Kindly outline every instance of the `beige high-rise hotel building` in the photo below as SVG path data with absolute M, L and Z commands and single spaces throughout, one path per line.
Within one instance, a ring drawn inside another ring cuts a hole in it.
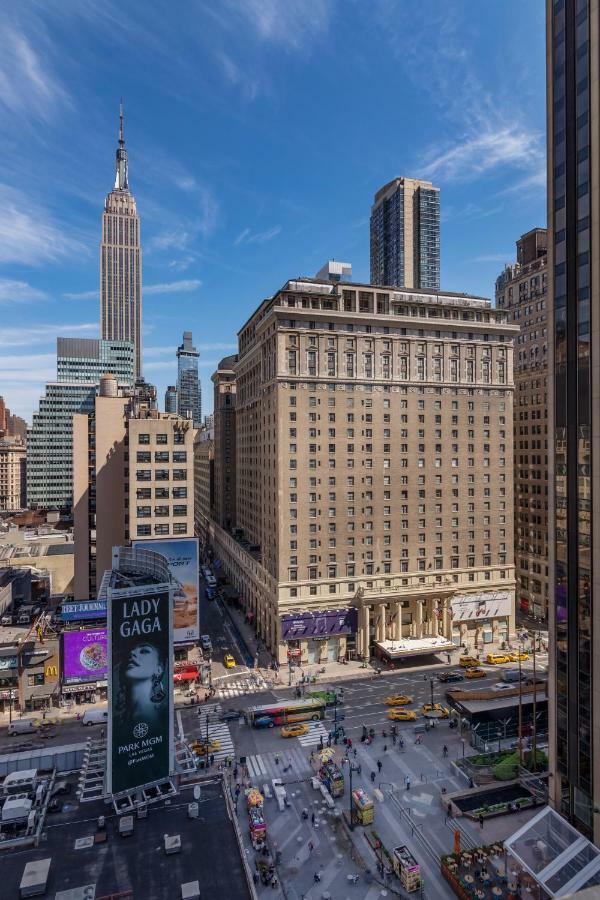
M 484 651 L 508 641 L 514 627 L 513 496 L 513 340 L 519 329 L 508 323 L 506 311 L 493 309 L 489 300 L 464 295 L 302 279 L 287 282 L 271 299 L 265 299 L 239 332 L 239 356 L 228 364 L 235 375 L 236 522 L 229 530 L 213 519 L 210 526 L 214 550 L 240 592 L 247 615 L 280 663 L 293 656 L 309 663 L 349 656 L 378 656 L 391 662 L 406 656 L 449 651 L 458 646 Z M 215 428 L 215 472 L 226 450 Z
M 73 415 L 74 532 L 75 552 L 75 595 L 77 599 L 94 598 L 104 571 L 111 568 L 112 548 L 136 541 L 168 537 L 194 537 L 193 454 L 194 429 L 191 421 L 174 414 L 162 413 L 156 409 L 154 389 L 149 386 L 137 386 L 134 392 L 121 392 L 113 375 L 102 376 L 93 414 Z

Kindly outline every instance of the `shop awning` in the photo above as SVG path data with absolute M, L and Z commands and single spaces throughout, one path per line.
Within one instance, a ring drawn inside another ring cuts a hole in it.
M 589 887 L 600 885 L 600 850 L 584 837 L 561 816 L 549 807 L 545 807 L 503 843 L 507 851 L 536 881 L 550 897 L 565 897 Z

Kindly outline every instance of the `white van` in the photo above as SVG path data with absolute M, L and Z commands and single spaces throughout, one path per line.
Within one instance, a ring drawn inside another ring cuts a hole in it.
M 217 582 L 215 577 L 211 574 L 210 574 L 206 576 L 206 582 L 208 587 L 214 588 L 217 586 Z
M 34 733 L 38 730 L 39 726 L 35 720 L 31 719 L 19 719 L 13 721 L 8 724 L 8 735 L 13 736 L 25 734 Z
M 84 712 L 82 719 L 82 725 L 89 726 L 107 723 L 108 719 L 108 709 L 92 709 Z

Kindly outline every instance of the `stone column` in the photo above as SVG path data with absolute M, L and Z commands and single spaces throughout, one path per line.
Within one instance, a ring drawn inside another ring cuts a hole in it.
M 359 651 L 363 657 L 368 659 L 369 655 L 369 644 L 370 618 L 368 606 L 363 606 L 359 612 Z
M 400 641 L 402 638 L 402 609 L 401 602 L 397 601 L 395 605 L 395 610 L 396 616 L 394 626 L 394 639 Z
M 415 603 L 414 628 L 414 637 L 419 638 L 423 637 L 423 606 L 420 600 L 416 600 Z
M 449 600 L 448 604 L 444 611 L 443 616 L 444 635 L 449 639 L 447 640 L 452 640 L 452 626 L 451 605 Z
M 378 637 L 377 639 L 380 641 L 386 641 L 386 609 L 385 604 L 381 603 L 377 609 L 377 614 L 379 618 Z

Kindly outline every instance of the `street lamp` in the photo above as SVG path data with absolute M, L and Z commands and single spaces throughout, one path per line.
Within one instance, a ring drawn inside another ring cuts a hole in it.
M 352 776 L 353 772 L 360 772 L 360 766 L 356 765 L 348 758 L 347 760 L 348 764 L 349 776 L 349 824 L 350 830 L 354 830 L 354 812 L 352 796 Z

